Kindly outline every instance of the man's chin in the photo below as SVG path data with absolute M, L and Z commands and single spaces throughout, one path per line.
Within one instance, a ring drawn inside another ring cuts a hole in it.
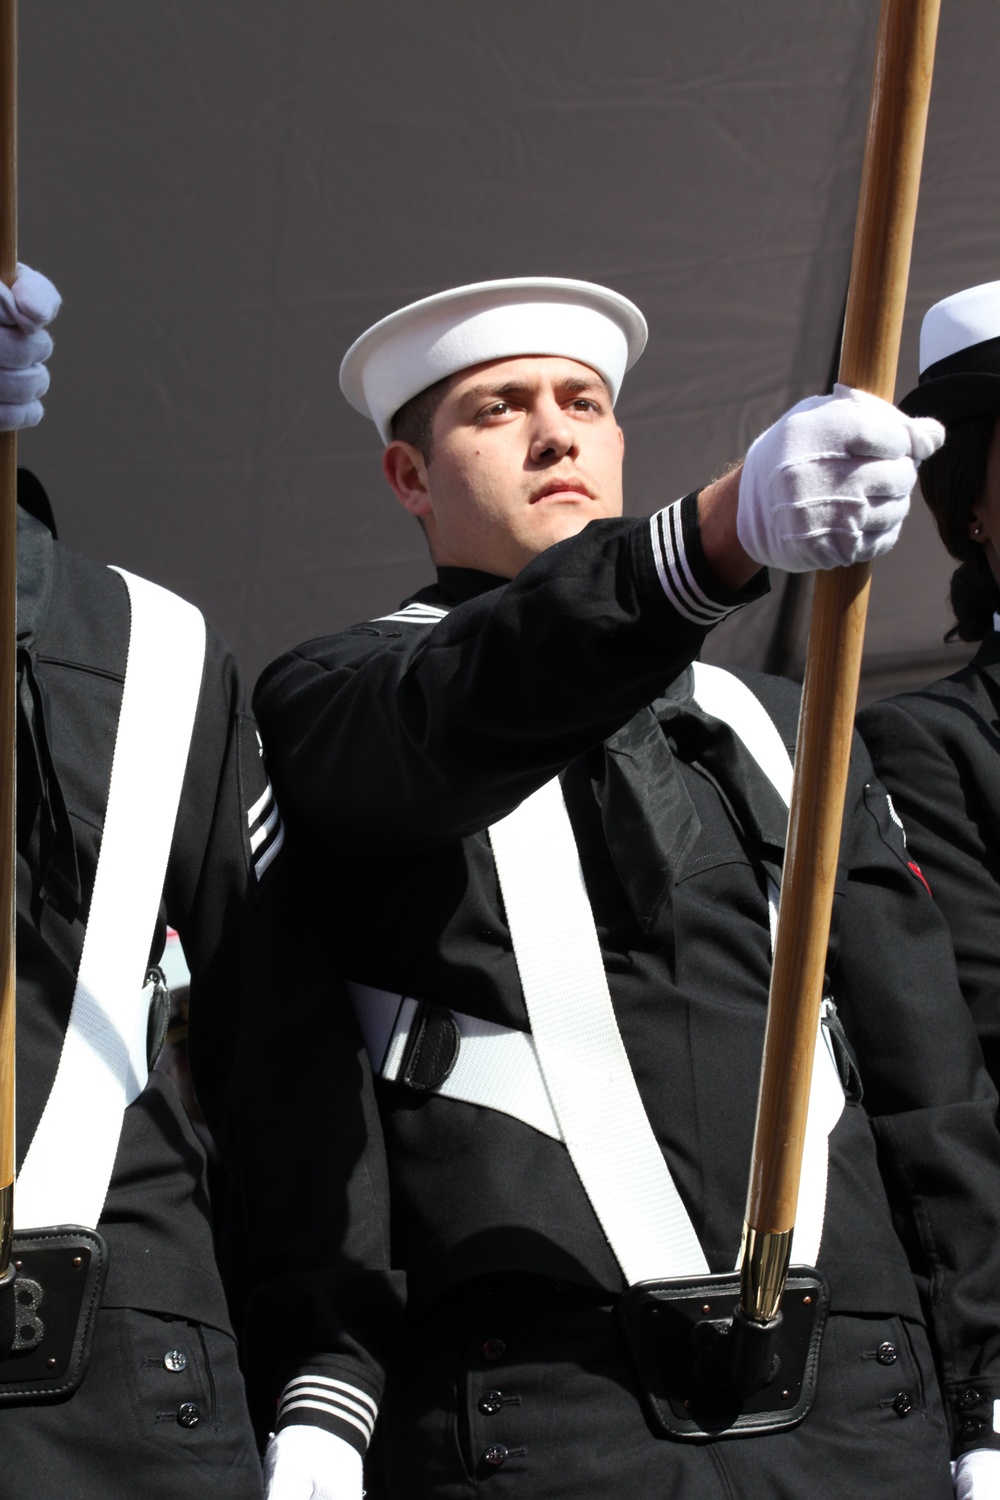
M 535 536 L 545 539 L 541 546 L 545 548 L 578 535 L 596 516 L 586 508 L 567 505 L 558 507 L 554 506 L 549 511 L 536 515 Z

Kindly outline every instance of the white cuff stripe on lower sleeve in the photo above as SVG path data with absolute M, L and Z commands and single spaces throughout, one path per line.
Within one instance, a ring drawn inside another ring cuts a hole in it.
M 297 1406 L 307 1405 L 316 1409 L 325 1410 L 357 1427 L 370 1438 L 378 1412 L 377 1404 L 365 1391 L 334 1378 L 316 1374 L 296 1377 L 286 1384 L 279 1401 L 278 1418 Z
M 279 1416 L 290 1401 L 309 1396 L 314 1397 L 340 1405 L 355 1412 L 363 1420 L 373 1427 L 376 1414 L 370 1408 L 350 1396 L 332 1392 L 317 1384 L 299 1384 L 294 1391 L 286 1391 L 282 1398 L 279 1408 Z
M 312 1391 L 316 1389 L 333 1394 L 343 1394 L 365 1407 L 372 1417 L 372 1423 L 378 1415 L 378 1407 L 367 1392 L 355 1386 L 349 1386 L 346 1380 L 334 1380 L 332 1376 L 295 1376 L 295 1380 L 290 1380 L 282 1392 L 282 1402 L 306 1388 Z
M 686 618 L 699 625 L 714 623 L 731 612 L 731 606 L 721 605 L 711 600 L 698 585 L 687 560 L 680 519 L 681 502 L 679 501 L 650 517 L 651 538 L 656 571 L 665 595 L 674 608 Z
M 315 1410 L 352 1426 L 360 1432 L 368 1443 L 371 1439 L 373 1427 L 371 1423 L 359 1419 L 347 1411 L 339 1408 L 332 1402 L 304 1399 L 283 1403 L 279 1413 L 279 1419 L 295 1409 L 308 1409 Z

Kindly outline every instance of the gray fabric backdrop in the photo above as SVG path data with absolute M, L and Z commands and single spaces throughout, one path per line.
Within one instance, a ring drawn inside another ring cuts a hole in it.
M 628 508 L 644 513 L 710 477 L 787 404 L 827 384 L 846 288 L 878 5 L 874 0 L 703 0 L 696 6 L 637 0 L 509 0 L 499 8 L 455 0 L 90 0 L 30 0 L 21 18 L 21 256 L 51 274 L 64 292 L 47 418 L 21 449 L 51 490 L 63 538 L 89 554 L 142 571 L 194 599 L 231 639 L 251 676 L 283 647 L 390 607 L 429 576 L 420 534 L 382 485 L 375 432 L 342 401 L 335 376 L 343 349 L 370 322 L 403 302 L 453 283 L 509 274 L 564 274 L 608 282 L 639 302 L 650 320 L 650 348 L 626 383 L 619 410 L 626 431 Z M 945 0 L 900 389 L 915 379 L 918 314 L 932 299 L 1000 273 L 1000 92 L 995 87 L 1000 16 L 994 0 Z M 922 513 L 876 576 L 865 692 L 932 675 L 963 652 L 941 646 L 949 565 Z M 781 588 L 749 617 L 716 633 L 712 658 L 762 663 L 774 630 Z M 788 659 L 801 658 L 802 621 Z

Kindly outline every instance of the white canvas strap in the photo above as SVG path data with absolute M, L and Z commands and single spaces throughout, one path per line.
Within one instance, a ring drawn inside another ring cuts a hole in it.
M 522 990 L 540 1065 L 564 1141 L 582 1185 L 629 1284 L 664 1277 L 708 1274 L 707 1261 L 646 1115 L 616 1021 L 575 840 L 558 779 L 552 779 L 489 830 Z
M 452 1011 L 461 1038 L 457 1060 L 451 1073 L 434 1091 L 442 1096 L 505 1113 L 554 1138 L 561 1139 L 561 1133 L 551 1105 L 531 1034 Z M 348 983 L 348 990 L 375 1073 L 391 1082 L 397 1078 L 419 1005 L 415 998 L 393 994 L 364 984 Z
M 821 1020 L 816 1041 L 793 1244 L 793 1256 L 796 1264 L 816 1266 L 824 1227 L 829 1163 L 829 1137 L 843 1110 L 845 1099 L 829 1031 Z M 793 765 L 776 726 L 756 695 L 731 672 L 699 662 L 693 665 L 694 680 L 693 699 L 703 711 L 727 723 L 743 743 L 786 804 L 791 800 Z M 778 893 L 770 877 L 767 882 L 772 955 L 777 931 Z
M 793 772 L 792 761 L 775 723 L 754 693 L 734 674 L 724 669 L 696 661 L 693 666 L 693 701 L 706 713 L 726 723 L 743 743 L 747 750 L 770 781 L 786 806 L 790 804 Z
M 146 1083 L 148 995 L 142 987 L 167 864 L 201 684 L 205 645 L 205 622 L 197 609 L 156 585 L 117 569 L 127 585 L 131 609 L 129 648 L 102 839 L 70 1018 L 54 1082 L 15 1186 L 15 1214 L 18 1230 L 69 1223 L 95 1228 L 102 1211 L 115 1160 L 125 1107 L 139 1095 Z

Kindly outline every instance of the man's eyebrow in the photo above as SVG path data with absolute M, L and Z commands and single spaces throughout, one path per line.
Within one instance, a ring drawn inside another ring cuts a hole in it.
M 534 389 L 534 383 L 529 381 L 511 380 L 495 384 L 487 382 L 478 384 L 463 392 L 460 399 L 463 405 L 491 397 L 500 399 L 527 393 Z M 596 373 L 592 377 L 572 376 L 557 380 L 555 384 L 558 390 L 571 393 L 577 393 L 597 389 L 608 395 L 608 387 L 602 377 Z

